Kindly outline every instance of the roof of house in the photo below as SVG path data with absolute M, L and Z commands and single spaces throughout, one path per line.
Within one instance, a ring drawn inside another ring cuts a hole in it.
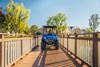
M 58 26 L 43 26 L 43 28 L 56 28 Z

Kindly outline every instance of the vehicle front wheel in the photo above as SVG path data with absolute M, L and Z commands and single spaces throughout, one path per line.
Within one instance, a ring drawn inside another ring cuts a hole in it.
M 46 44 L 43 42 L 41 42 L 41 49 L 44 50 L 46 49 Z
M 59 43 L 57 41 L 55 44 L 55 49 L 58 50 L 59 48 Z

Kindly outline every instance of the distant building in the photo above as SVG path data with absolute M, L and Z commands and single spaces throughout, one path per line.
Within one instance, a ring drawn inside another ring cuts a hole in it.
M 38 31 L 39 32 L 43 33 L 41 32 L 43 32 L 43 28 L 39 28 Z

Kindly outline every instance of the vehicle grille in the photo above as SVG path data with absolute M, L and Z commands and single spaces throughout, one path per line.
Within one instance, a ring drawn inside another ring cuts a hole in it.
M 51 38 L 47 39 L 47 42 L 50 44 L 53 42 Z

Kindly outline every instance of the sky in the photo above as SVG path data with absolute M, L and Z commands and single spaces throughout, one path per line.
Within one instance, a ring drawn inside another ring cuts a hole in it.
M 20 3 L 19 4 L 23 2 L 25 6 L 26 9 L 30 9 L 31 12 L 29 22 L 28 22 L 30 26 L 34 25 L 38 25 L 39 27 L 43 27 L 41 26 L 46 25 L 46 22 L 50 16 L 52 16 L 58 13 L 61 13 L 62 12 L 66 14 L 67 20 L 66 22 L 68 26 L 76 26 L 82 28 L 89 28 L 89 25 L 88 25 L 90 17 L 92 14 L 99 14 L 100 17 L 100 0 L 14 0 L 14 2 Z M 0 0 L 0 7 L 3 7 L 4 10 L 9 2 L 9 0 Z M 100 30 L 100 26 L 99 24 L 98 30 Z

